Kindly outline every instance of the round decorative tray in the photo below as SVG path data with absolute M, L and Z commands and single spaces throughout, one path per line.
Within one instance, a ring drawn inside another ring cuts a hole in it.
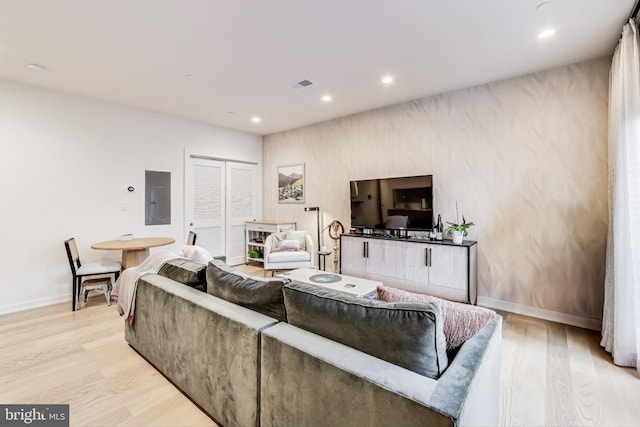
M 338 282 L 343 279 L 342 278 L 341 276 L 334 274 L 328 274 L 325 273 L 321 274 L 317 274 L 309 277 L 309 280 L 316 283 L 333 283 Z

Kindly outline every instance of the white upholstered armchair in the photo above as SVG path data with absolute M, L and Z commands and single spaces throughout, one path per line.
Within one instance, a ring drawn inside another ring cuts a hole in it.
M 289 232 L 273 233 L 266 238 L 264 248 L 264 272 L 271 271 L 284 270 L 302 268 L 313 268 L 313 262 L 315 254 L 313 242 L 309 234 L 304 231 L 287 231 Z

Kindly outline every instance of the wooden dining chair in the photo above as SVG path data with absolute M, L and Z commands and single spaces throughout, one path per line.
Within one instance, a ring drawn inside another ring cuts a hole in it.
M 187 240 L 186 244 L 189 245 L 195 245 L 196 241 L 197 235 L 195 232 L 191 231 L 189 231 Z
M 108 305 L 112 304 L 110 296 L 112 286 L 119 276 L 121 269 L 121 264 L 114 261 L 103 261 L 92 263 L 82 264 L 79 255 L 76 243 L 74 237 L 64 241 L 64 243 L 73 277 L 72 290 L 73 288 L 72 310 L 79 310 L 81 305 L 81 301 L 86 301 L 89 292 L 93 290 L 101 290 L 104 294 Z

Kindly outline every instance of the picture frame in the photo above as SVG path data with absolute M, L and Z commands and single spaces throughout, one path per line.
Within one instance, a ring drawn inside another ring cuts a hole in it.
M 278 166 L 278 203 L 304 203 L 306 194 L 304 180 L 305 182 L 305 163 L 297 164 Z

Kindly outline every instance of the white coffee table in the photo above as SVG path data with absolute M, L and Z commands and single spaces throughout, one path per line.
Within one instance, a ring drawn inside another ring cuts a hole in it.
M 330 289 L 345 292 L 359 297 L 376 298 L 377 294 L 377 286 L 382 284 L 382 282 L 350 276 L 334 273 L 308 268 L 302 268 L 281 273 L 276 275 L 305 283 Z

